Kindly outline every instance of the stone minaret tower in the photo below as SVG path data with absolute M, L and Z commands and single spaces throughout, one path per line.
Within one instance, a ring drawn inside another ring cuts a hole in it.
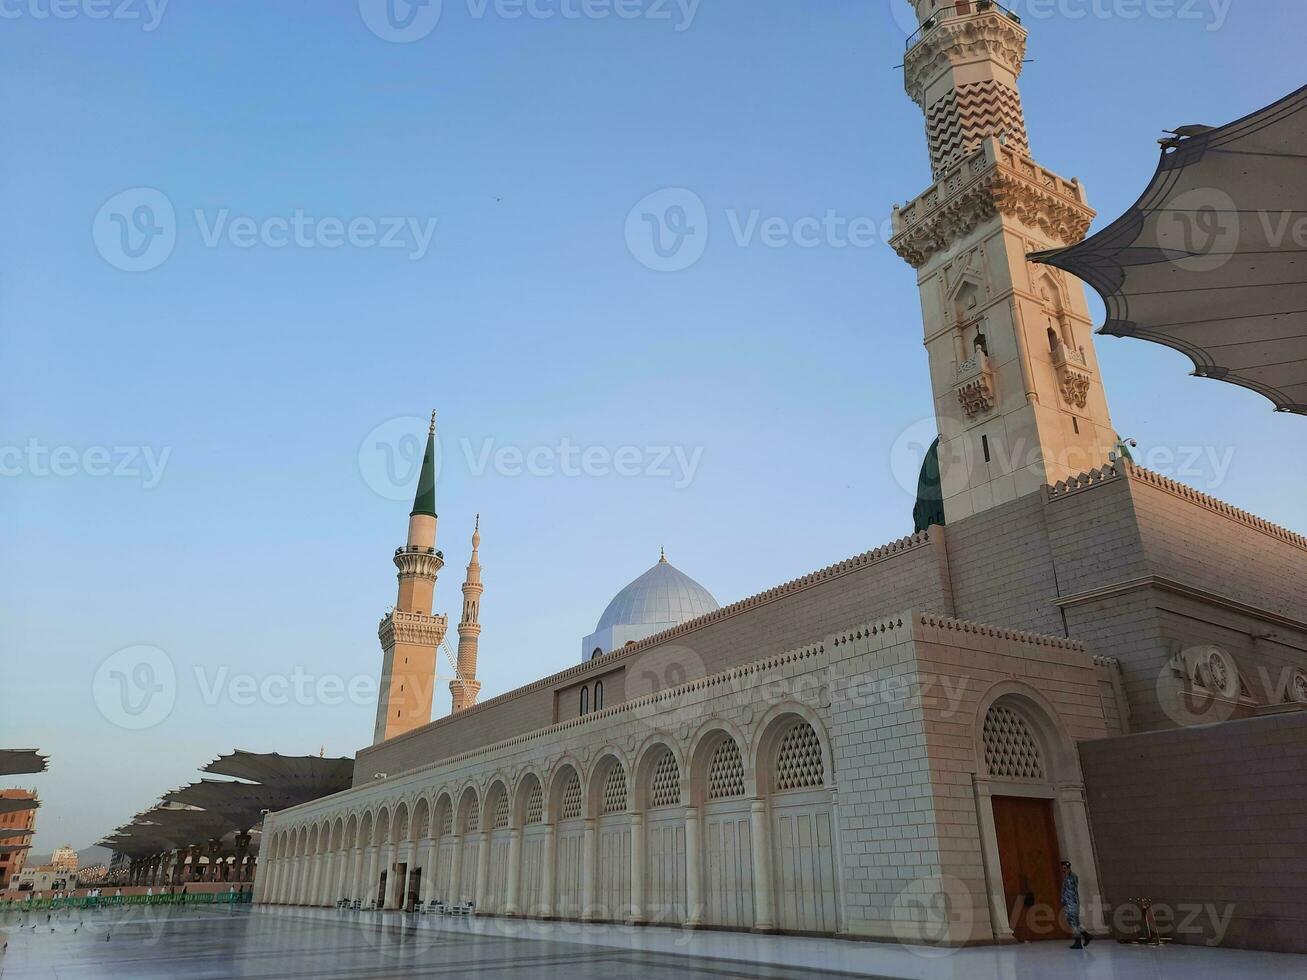
M 394 610 L 381 619 L 378 633 L 383 652 L 383 664 L 374 737 L 375 744 L 431 722 L 437 654 L 447 629 L 447 618 L 433 614 L 434 593 L 437 575 L 443 565 L 443 556 L 436 548 L 437 516 L 435 510 L 435 416 L 433 412 L 405 546 L 396 550 L 393 561 L 398 570 L 398 596 Z
M 456 679 L 450 682 L 452 701 L 452 713 L 456 713 L 476 704 L 481 684 L 476 678 L 478 647 L 481 628 L 479 621 L 479 606 L 483 589 L 479 559 L 479 515 L 477 515 L 472 542 L 471 556 L 462 590 L 464 598 L 461 618 L 457 628 L 459 636 L 456 671 Z
M 924 112 L 934 184 L 916 199 L 894 210 L 892 247 L 917 270 L 935 411 L 940 433 L 939 457 L 945 518 L 950 523 L 1105 463 L 1116 442 L 1099 373 L 1083 286 L 1059 270 L 1027 261 L 1029 253 L 1082 240 L 1094 215 L 1077 180 L 1065 180 L 1032 161 L 1017 84 L 1026 48 L 1026 33 L 1015 16 L 991 0 L 913 0 L 921 27 L 910 39 L 904 66 L 907 92 Z

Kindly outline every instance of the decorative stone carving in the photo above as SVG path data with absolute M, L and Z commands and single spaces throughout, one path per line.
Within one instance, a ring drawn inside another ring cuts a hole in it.
M 1056 244 L 1073 244 L 1083 239 L 1096 213 L 1085 204 L 1079 185 L 1051 174 L 1030 160 L 987 138 L 979 151 L 955 164 L 949 175 L 914 200 L 893 212 L 895 234 L 889 243 L 905 261 L 917 268 L 983 223 L 999 215 L 1016 219 Z M 947 186 L 957 174 L 965 175 L 957 191 L 948 191 Z
M 397 568 L 399 577 L 412 576 L 434 580 L 443 565 L 443 555 L 436 550 L 425 551 L 398 549 L 395 554 L 393 561 Z
M 440 615 L 436 616 L 393 610 L 380 621 L 378 635 L 383 647 L 387 647 L 396 642 L 420 644 L 430 646 L 437 646 L 445 636 L 447 629 L 447 617 Z
M 1020 96 L 1015 89 L 991 79 L 960 86 L 939 99 L 926 110 L 927 136 L 933 174 L 938 178 L 944 176 L 956 162 L 977 149 L 985 136 L 1004 136 L 1007 145 L 1023 155 L 1029 155 L 1030 151 Z M 955 171 L 947 180 L 945 190 L 951 192 L 960 188 L 962 175 Z
M 1079 408 L 1085 408 L 1091 380 L 1091 372 L 1087 364 L 1087 357 L 1084 351 L 1071 348 L 1059 342 L 1052 354 L 1053 363 L 1058 377 L 1059 389 L 1063 399 L 1070 405 Z
M 977 348 L 972 358 L 958 365 L 954 381 L 954 387 L 966 417 L 972 419 L 993 409 L 996 401 L 992 370 L 987 355 Z
M 1017 76 L 1022 70 L 1026 45 L 1026 32 L 1006 14 L 995 9 L 975 15 L 942 20 L 937 26 L 923 33 L 921 38 L 905 55 L 905 89 L 914 102 L 925 109 L 923 101 L 928 84 L 952 66 L 988 59 L 997 60 Z

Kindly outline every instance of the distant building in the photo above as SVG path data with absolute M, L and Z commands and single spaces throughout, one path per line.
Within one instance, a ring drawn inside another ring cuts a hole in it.
M 30 839 L 30 835 L 21 835 L 10 837 L 6 832 L 23 830 L 32 831 L 34 827 L 36 808 L 30 808 L 8 812 L 0 812 L 0 842 L 24 842 Z M 0 890 L 14 886 L 14 880 L 25 864 L 27 852 L 24 848 L 16 850 L 0 852 Z M 26 799 L 34 800 L 36 796 L 35 790 L 11 789 L 0 790 L 0 800 Z
M 65 845 L 58 848 L 53 852 L 50 865 L 58 869 L 70 872 L 74 872 L 78 869 L 79 859 L 77 852 L 69 845 Z
M 71 890 L 77 887 L 77 877 L 75 871 L 71 872 L 51 865 L 42 865 L 20 871 L 13 886 L 20 891 L 50 892 Z

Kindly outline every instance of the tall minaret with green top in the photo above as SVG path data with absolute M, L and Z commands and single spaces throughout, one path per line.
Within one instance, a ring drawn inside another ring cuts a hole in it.
M 435 415 L 433 411 L 405 546 L 396 550 L 393 560 L 397 569 L 398 595 L 395 608 L 381 620 L 378 633 L 384 655 L 373 743 L 379 743 L 431 722 L 437 655 L 447 629 L 446 617 L 433 614 L 435 582 L 444 558 L 436 548 L 437 518 L 435 507 Z

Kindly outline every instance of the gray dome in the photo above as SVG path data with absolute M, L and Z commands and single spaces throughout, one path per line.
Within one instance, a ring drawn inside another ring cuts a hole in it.
M 710 593 L 695 581 L 668 563 L 664 556 L 659 562 L 620 591 L 607 606 L 595 629 L 596 634 L 611 627 L 649 625 L 676 625 L 698 617 L 718 609 L 719 605 Z

